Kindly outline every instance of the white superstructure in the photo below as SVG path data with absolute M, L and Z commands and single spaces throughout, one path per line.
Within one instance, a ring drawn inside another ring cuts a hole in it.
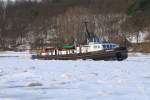
M 97 40 L 93 39 L 90 41 L 89 41 L 87 45 L 81 45 L 81 46 L 76 48 L 76 52 L 79 53 L 79 52 L 84 53 L 97 51 L 104 50 L 113 50 L 115 48 L 120 47 L 116 44 L 107 42 L 106 43 L 102 42 L 98 39 Z
M 59 49 L 55 48 L 57 49 L 53 48 L 55 49 L 50 48 L 46 48 L 48 49 L 48 51 L 44 49 L 44 50 L 45 51 L 40 54 L 44 56 L 49 55 L 62 55 L 73 54 L 77 53 L 75 54 L 81 53 L 85 53 L 98 51 L 107 50 L 113 50 L 118 47 L 120 47 L 116 44 L 107 42 L 103 42 L 98 38 L 94 38 L 90 40 L 89 39 L 86 45 L 83 45 L 77 46 L 73 49 Z

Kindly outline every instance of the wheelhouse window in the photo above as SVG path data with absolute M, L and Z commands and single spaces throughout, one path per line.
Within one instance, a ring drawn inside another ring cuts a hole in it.
M 111 49 L 116 48 L 116 45 L 112 44 L 104 44 L 103 47 L 105 49 Z

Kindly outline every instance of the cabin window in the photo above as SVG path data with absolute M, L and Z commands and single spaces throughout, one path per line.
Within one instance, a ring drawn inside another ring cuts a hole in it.
M 114 48 L 112 47 L 114 46 L 110 45 L 110 49 Z
M 106 45 L 103 45 L 103 48 L 106 49 L 107 48 Z
M 109 45 L 106 45 L 106 48 L 109 49 Z
M 94 42 L 96 42 L 96 39 L 94 39 Z
M 113 45 L 113 49 L 114 48 L 117 46 Z
M 118 45 L 113 45 L 113 48 L 116 48 L 117 46 Z

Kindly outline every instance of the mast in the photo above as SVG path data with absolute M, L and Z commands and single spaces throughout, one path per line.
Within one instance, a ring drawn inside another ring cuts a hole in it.
M 86 21 L 82 23 L 84 23 L 85 24 L 86 32 L 89 40 L 91 37 L 91 36 L 87 26 L 88 22 Z

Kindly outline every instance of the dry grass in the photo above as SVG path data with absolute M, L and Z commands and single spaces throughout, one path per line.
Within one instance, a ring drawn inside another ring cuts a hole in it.
M 137 44 L 132 44 L 132 45 L 133 50 L 131 51 L 136 52 L 149 53 L 150 53 L 150 43 L 139 43 Z

